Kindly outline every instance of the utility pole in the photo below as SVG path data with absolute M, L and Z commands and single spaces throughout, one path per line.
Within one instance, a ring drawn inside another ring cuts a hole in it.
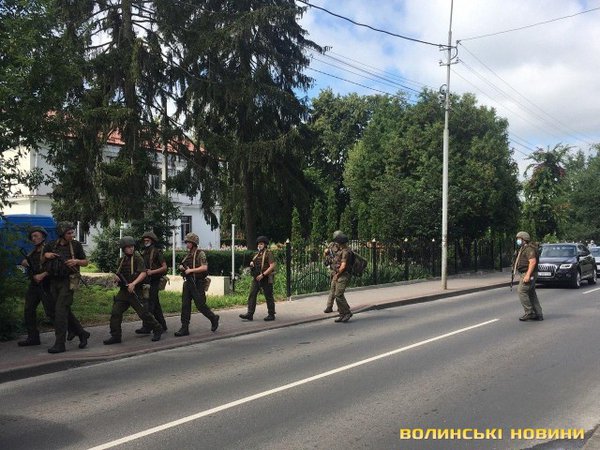
M 447 290 L 447 265 L 448 243 L 448 177 L 449 155 L 449 123 L 450 101 L 450 67 L 452 63 L 452 26 L 453 0 L 451 0 L 450 17 L 449 29 L 448 33 L 447 56 L 446 64 L 447 68 L 445 96 L 445 122 L 443 136 L 443 174 L 442 197 L 442 241 L 441 264 L 441 275 L 442 289 Z

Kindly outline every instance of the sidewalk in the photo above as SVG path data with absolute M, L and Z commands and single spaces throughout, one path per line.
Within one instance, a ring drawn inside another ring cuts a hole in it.
M 54 344 L 54 332 L 41 333 L 42 346 L 18 347 L 16 341 L 0 342 L 0 383 L 7 381 L 63 370 L 67 368 L 111 360 L 214 340 L 320 320 L 333 320 L 337 314 L 323 314 L 327 298 L 326 294 L 295 296 L 291 301 L 277 302 L 277 319 L 272 322 L 263 322 L 263 316 L 267 314 L 264 304 L 258 306 L 253 322 L 242 321 L 237 315 L 246 311 L 243 307 L 216 311 L 220 316 L 220 327 L 214 334 L 210 330 L 210 322 L 200 314 L 193 314 L 190 326 L 190 336 L 176 337 L 172 334 L 181 327 L 179 315 L 167 317 L 168 330 L 159 342 L 152 342 L 149 335 L 136 335 L 133 331 L 141 326 L 140 321 L 123 323 L 123 343 L 109 346 L 103 345 L 102 341 L 109 337 L 109 325 L 85 327 L 91 334 L 86 349 L 78 349 L 79 338 L 67 343 L 67 352 L 51 356 L 46 350 Z M 510 278 L 509 272 L 482 273 L 448 278 L 448 290 L 442 291 L 440 280 L 407 282 L 350 289 L 346 295 L 354 313 L 434 300 L 508 285 Z M 359 315 L 351 320 L 361 320 Z

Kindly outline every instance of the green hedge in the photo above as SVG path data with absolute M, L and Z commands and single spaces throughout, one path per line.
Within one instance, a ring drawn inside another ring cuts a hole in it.
M 231 251 L 211 250 L 204 250 L 207 257 L 210 275 L 229 275 L 231 271 Z M 235 251 L 235 263 L 236 273 L 241 273 L 242 269 L 249 266 L 250 261 L 255 252 L 248 250 L 243 251 Z M 167 264 L 170 269 L 172 266 L 172 251 L 167 249 L 164 253 Z M 180 251 L 176 251 L 176 264 L 180 263 L 188 251 L 182 250 Z

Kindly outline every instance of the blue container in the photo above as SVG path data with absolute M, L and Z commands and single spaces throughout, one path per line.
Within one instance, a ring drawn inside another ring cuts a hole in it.
M 15 264 L 19 264 L 23 257 L 20 254 L 20 248 L 27 252 L 31 251 L 33 247 L 32 243 L 28 240 L 28 229 L 32 226 L 42 226 L 48 232 L 47 241 L 57 240 L 56 223 L 52 216 L 44 215 L 18 214 L 0 216 L 0 243 L 5 250 L 11 255 L 10 258 Z

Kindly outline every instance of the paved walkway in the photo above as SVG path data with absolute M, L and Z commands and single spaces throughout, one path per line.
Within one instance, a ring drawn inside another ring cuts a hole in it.
M 109 346 L 103 345 L 102 341 L 110 336 L 108 325 L 85 327 L 91 334 L 87 348 L 78 349 L 79 338 L 67 343 L 67 352 L 55 355 L 48 354 L 46 350 L 54 344 L 54 332 L 41 333 L 42 345 L 20 348 L 14 341 L 0 342 L 0 382 L 53 372 L 68 368 L 198 343 L 319 320 L 333 320 L 337 314 L 323 314 L 327 295 L 296 296 L 290 301 L 276 303 L 277 319 L 272 322 L 263 322 L 263 316 L 267 314 L 264 304 L 258 305 L 253 322 L 242 321 L 237 315 L 246 311 L 240 307 L 217 311 L 220 316 L 220 326 L 216 333 L 210 332 L 210 322 L 200 314 L 193 314 L 190 326 L 190 336 L 176 338 L 172 333 L 180 328 L 179 315 L 167 317 L 168 330 L 159 342 L 152 342 L 150 335 L 136 335 L 133 331 L 141 326 L 140 321 L 123 323 L 123 343 Z M 354 312 L 433 300 L 501 286 L 508 286 L 510 274 L 503 272 L 473 274 L 449 278 L 447 291 L 442 290 L 440 280 L 410 282 L 351 289 L 347 293 L 348 300 Z M 359 314 L 351 320 L 361 320 Z

